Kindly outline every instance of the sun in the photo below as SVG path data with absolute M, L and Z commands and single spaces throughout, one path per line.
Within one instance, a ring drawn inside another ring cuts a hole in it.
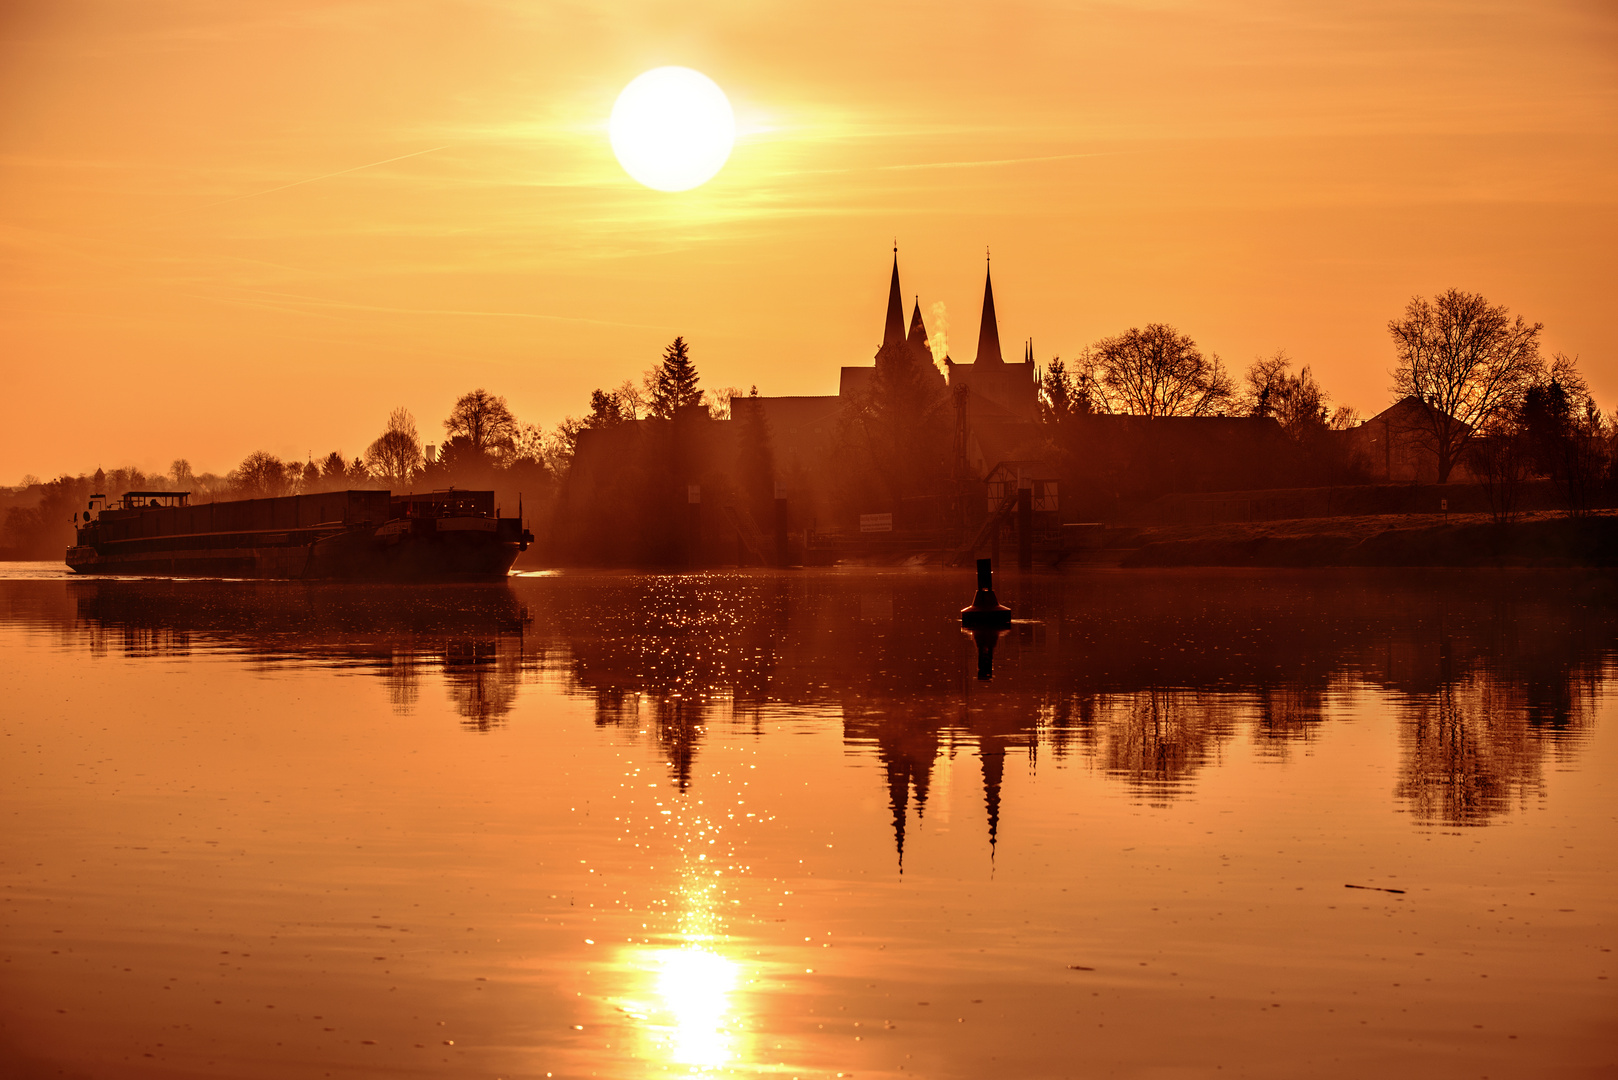
M 735 140 L 735 118 L 724 91 L 704 74 L 685 67 L 669 66 L 650 70 L 633 79 L 618 96 L 607 127 L 613 152 L 626 172 L 641 184 L 660 191 L 677 192 L 695 188 L 715 176 L 728 159 Z

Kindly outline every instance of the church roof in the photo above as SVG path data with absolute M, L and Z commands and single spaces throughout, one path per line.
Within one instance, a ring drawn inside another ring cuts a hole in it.
M 978 364 L 986 363 L 999 364 L 1004 362 L 1001 352 L 992 289 L 992 280 L 987 269 L 984 299 L 977 354 L 974 362 Z

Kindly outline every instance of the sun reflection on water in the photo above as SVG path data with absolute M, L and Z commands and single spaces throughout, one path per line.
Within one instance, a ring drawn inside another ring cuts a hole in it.
M 737 1057 L 730 995 L 738 980 L 738 965 L 703 944 L 691 943 L 682 947 L 660 950 L 654 961 L 658 969 L 655 978 L 658 1007 L 648 1018 L 648 1031 L 652 1036 L 659 1056 L 667 1062 L 707 1070 L 727 1066 Z
M 743 965 L 726 954 L 725 908 L 730 874 L 737 869 L 726 850 L 711 856 L 705 841 L 722 827 L 694 806 L 678 806 L 671 825 L 678 849 L 679 868 L 673 893 L 674 933 L 630 948 L 623 959 L 640 991 L 619 1007 L 639 1024 L 643 1059 L 667 1070 L 694 1077 L 712 1077 L 746 1064 L 744 1022 L 732 997 L 746 980 Z

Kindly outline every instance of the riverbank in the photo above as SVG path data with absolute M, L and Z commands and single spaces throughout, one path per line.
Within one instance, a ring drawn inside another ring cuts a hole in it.
M 1283 566 L 1618 567 L 1618 512 L 1604 511 L 1580 519 L 1544 512 L 1526 515 L 1510 524 L 1498 525 L 1486 514 L 1450 515 L 1379 515 L 1203 525 L 1143 527 L 1124 547 L 1112 549 L 1121 567 L 1218 566 Z

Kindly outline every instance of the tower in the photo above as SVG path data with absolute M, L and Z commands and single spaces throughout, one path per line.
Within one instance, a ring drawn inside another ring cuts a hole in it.
M 902 308 L 902 300 L 897 263 L 897 248 L 895 244 L 889 295 L 883 341 L 878 357 L 884 352 L 900 347 L 904 344 L 906 336 Z
M 895 246 L 893 265 L 882 347 L 875 353 L 876 378 L 898 379 L 902 384 L 918 378 L 923 385 L 942 392 L 944 379 L 932 361 L 931 352 L 927 345 L 927 332 L 921 317 L 918 296 L 908 334 L 905 329 Z
M 1000 364 L 1004 362 L 1000 346 L 992 287 L 992 279 L 986 260 L 985 289 L 979 338 L 975 364 Z
M 928 343 L 929 338 L 920 309 L 918 296 L 915 301 L 907 342 L 907 345 L 914 363 L 928 365 L 933 363 L 932 353 Z
M 972 364 L 961 364 L 946 360 L 949 384 L 954 389 L 970 392 L 972 421 L 993 418 L 1021 422 L 1032 421 L 1037 415 L 1037 379 L 1030 344 L 1020 362 L 1007 362 L 1002 352 L 999 336 L 991 273 L 986 261 L 984 296 L 976 358 Z

